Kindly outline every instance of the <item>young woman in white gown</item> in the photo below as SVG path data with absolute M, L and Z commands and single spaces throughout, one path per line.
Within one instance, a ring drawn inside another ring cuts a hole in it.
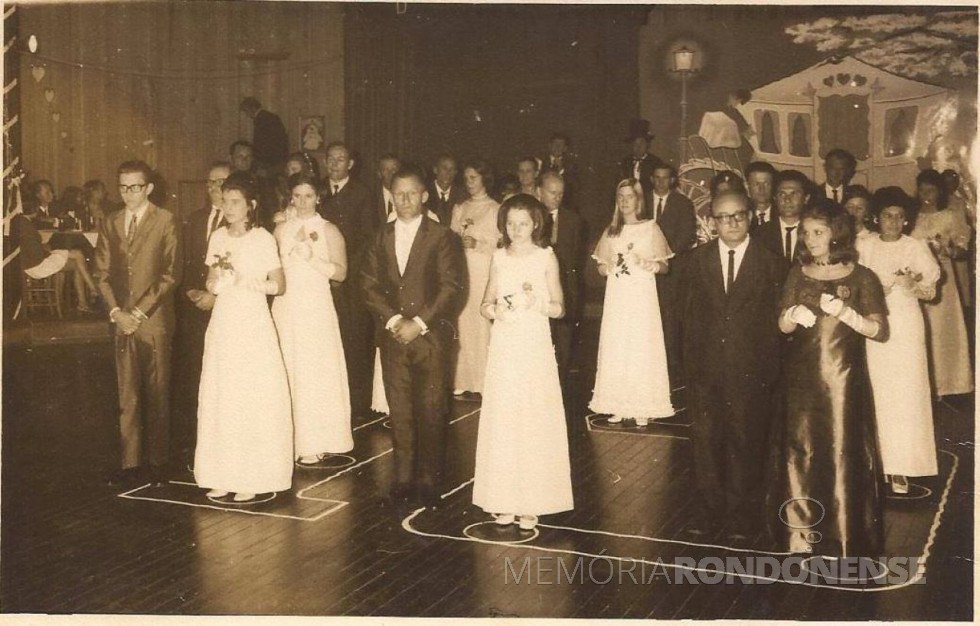
M 908 477 L 937 475 L 937 462 L 924 321 L 920 302 L 934 299 L 941 269 L 926 244 L 903 233 L 914 220 L 913 201 L 898 187 L 887 187 L 874 193 L 873 208 L 881 233 L 856 242 L 860 263 L 875 272 L 882 284 L 886 298 L 889 335 L 884 342 L 868 340 L 866 344 L 868 371 L 873 393 L 882 470 L 895 493 L 908 493 Z
M 342 281 L 346 279 L 347 267 L 344 239 L 338 228 L 315 212 L 319 199 L 319 180 L 306 172 L 291 175 L 287 182 L 293 211 L 290 217 L 276 227 L 275 234 L 288 288 L 273 302 L 272 311 L 290 387 L 294 433 L 294 453 L 300 465 L 314 465 L 326 455 L 344 453 L 353 449 L 348 380 L 338 320 L 331 292 L 330 281 Z
M 543 231 L 546 210 L 539 200 L 527 194 L 517 194 L 502 205 L 498 221 L 505 247 L 493 253 L 489 278 L 480 311 L 492 324 L 477 443 L 473 502 L 488 512 L 497 513 L 496 523 L 506 525 L 519 521 L 521 529 L 532 530 L 539 516 L 573 509 L 566 423 L 556 359 L 551 339 L 549 318 L 560 318 L 564 313 L 557 258 L 544 241 Z
M 617 423 L 626 418 L 633 418 L 638 426 L 645 426 L 649 420 L 673 416 L 675 412 L 671 403 L 665 344 L 655 274 L 666 272 L 671 254 L 668 244 L 659 226 L 645 214 L 642 189 L 634 178 L 621 180 L 616 189 L 616 203 L 612 221 L 603 234 L 593 254 L 600 274 L 606 277 L 606 288 L 600 332 L 596 380 L 590 408 L 598 413 L 610 414 L 609 423 Z
M 237 502 L 253 500 L 255 494 L 288 490 L 291 485 L 293 462 L 293 434 L 289 389 L 276 331 L 267 303 L 267 296 L 282 293 L 285 281 L 274 238 L 256 223 L 257 196 L 255 186 L 247 174 L 233 174 L 224 183 L 223 190 L 225 227 L 220 228 L 211 236 L 206 259 L 210 266 L 206 285 L 209 291 L 217 296 L 206 333 L 199 397 L 197 445 L 194 466 L 195 481 L 208 490 L 210 498 L 222 498 L 233 492 Z

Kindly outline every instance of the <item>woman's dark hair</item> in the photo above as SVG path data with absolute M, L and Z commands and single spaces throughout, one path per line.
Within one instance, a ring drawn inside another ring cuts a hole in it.
M 879 221 L 881 212 L 888 207 L 895 206 L 902 208 L 907 223 L 903 229 L 903 233 L 908 234 L 913 229 L 918 212 L 918 207 L 916 201 L 912 198 L 902 189 L 896 186 L 889 186 L 880 189 L 875 192 L 870 205 L 871 211 L 876 222 Z
M 855 239 L 855 229 L 853 217 L 842 207 L 830 199 L 821 198 L 816 200 L 802 212 L 799 223 L 801 228 L 806 219 L 823 221 L 831 229 L 831 240 L 829 246 L 829 263 L 855 263 L 859 255 L 854 247 Z M 803 245 L 799 250 L 799 258 L 802 265 L 809 265 L 815 261 L 807 246 Z
M 247 213 L 245 225 L 247 231 L 257 224 L 257 218 L 258 194 L 257 183 L 253 177 L 249 172 L 237 171 L 230 174 L 222 186 L 222 191 L 225 192 L 235 190 L 239 191 L 244 197 L 249 208 Z
M 519 193 L 506 200 L 500 207 L 497 219 L 497 226 L 502 235 L 502 247 L 509 247 L 512 243 L 506 230 L 507 216 L 511 211 L 522 210 L 527 211 L 532 220 L 533 226 L 531 237 L 533 243 L 539 247 L 546 247 L 547 242 L 545 235 L 545 217 L 548 212 L 542 202 L 532 195 L 524 193 Z
M 322 191 L 320 178 L 319 177 L 306 172 L 300 172 L 290 176 L 287 180 L 287 188 L 290 193 L 299 185 L 309 185 L 314 191 L 318 198 Z
M 610 237 L 615 237 L 621 234 L 624 223 L 623 217 L 616 202 L 620 188 L 628 188 L 632 189 L 637 198 L 638 203 L 637 212 L 638 219 L 645 219 L 649 217 L 642 188 L 638 180 L 631 177 L 622 180 L 616 185 L 614 197 L 613 215 L 610 223 L 606 230 L 606 234 Z
M 465 172 L 466 169 L 474 169 L 481 177 L 485 190 L 488 195 L 492 195 L 494 187 L 494 174 L 492 169 L 488 162 L 480 158 L 473 158 L 464 162 L 461 171 Z
M 940 173 L 934 169 L 926 169 L 919 173 L 916 179 L 917 194 L 920 186 L 925 184 L 936 186 L 938 193 L 937 210 L 943 210 L 947 208 L 949 199 L 949 191 Z
M 289 155 L 286 162 L 295 161 L 302 164 L 304 174 L 305 173 L 320 178 L 320 173 L 319 166 L 316 160 L 310 156 L 307 152 L 301 151 L 297 151 Z
M 864 227 L 869 230 L 876 230 L 872 228 L 871 214 L 873 201 L 871 192 L 862 185 L 856 184 L 845 187 L 841 202 L 841 206 L 845 206 L 852 199 L 859 198 L 864 200 L 867 206 L 867 209 L 863 222 Z
M 745 194 L 746 190 L 744 182 L 740 176 L 735 171 L 721 171 L 714 176 L 710 182 L 710 193 L 713 198 L 719 193 L 718 188 L 723 184 L 728 184 L 731 190 L 737 191 Z

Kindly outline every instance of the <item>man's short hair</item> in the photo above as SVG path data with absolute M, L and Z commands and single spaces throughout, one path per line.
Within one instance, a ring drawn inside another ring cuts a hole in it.
M 530 162 L 534 164 L 535 170 L 539 170 L 539 164 L 537 158 L 533 156 L 529 155 L 525 155 L 517 158 L 516 164 L 518 165 L 524 162 Z
M 856 159 L 852 153 L 840 148 L 834 148 L 827 153 L 824 162 L 827 163 L 833 158 L 840 159 L 844 161 L 847 172 L 852 175 L 856 169 L 857 163 Z
M 565 182 L 563 177 L 557 172 L 553 170 L 548 170 L 540 175 L 538 179 L 537 184 L 538 188 L 543 188 L 546 181 L 549 180 L 554 180 L 560 182 L 564 186 Z
M 233 155 L 237 147 L 242 146 L 246 147 L 254 152 L 254 147 L 252 143 L 246 140 L 239 139 L 232 143 L 229 149 L 229 154 Z
M 388 152 L 383 154 L 379 157 L 377 162 L 379 164 L 386 160 L 392 160 L 400 162 L 402 160 L 398 156 L 393 153 Z
M 240 106 L 240 110 L 244 111 L 248 111 L 261 109 L 261 104 L 256 98 L 252 97 L 245 97 L 241 102 Z
M 329 153 L 333 149 L 338 148 L 342 148 L 350 157 L 351 153 L 351 150 L 345 142 L 341 141 L 331 141 L 324 149 L 325 153 Z
M 147 163 L 141 160 L 129 160 L 120 164 L 117 170 L 117 175 L 127 174 L 128 173 L 138 173 L 142 174 L 146 183 L 152 182 L 153 170 Z
M 672 165 L 666 162 L 662 161 L 655 161 L 651 169 L 651 175 L 658 170 L 662 170 L 666 169 L 669 170 L 670 176 L 675 182 L 678 178 L 678 174 L 676 168 Z
M 745 179 L 748 180 L 749 176 L 754 173 L 768 173 L 774 182 L 777 175 L 777 171 L 770 163 L 763 161 L 754 161 L 748 165 L 745 171 Z
M 747 211 L 750 209 L 750 201 L 747 195 L 738 190 L 727 190 L 712 198 L 711 203 L 711 207 L 712 215 L 715 206 L 723 200 L 735 200 L 740 203 L 742 210 Z
M 433 163 L 434 166 L 438 166 L 438 164 L 445 160 L 451 160 L 458 168 L 458 162 L 457 158 L 453 155 L 447 152 L 442 152 L 437 155 L 434 160 Z
M 810 194 L 812 184 L 810 180 L 806 175 L 799 171 L 794 169 L 787 169 L 778 173 L 774 182 L 774 189 L 784 182 L 790 181 L 799 183 L 805 194 Z
M 421 168 L 412 163 L 403 164 L 392 177 L 392 188 L 396 179 L 415 179 L 421 188 L 425 189 L 426 183 L 425 175 Z
M 551 135 L 549 139 L 549 143 L 557 139 L 561 139 L 565 142 L 566 146 L 570 146 L 571 142 L 569 136 L 562 132 L 556 132 Z

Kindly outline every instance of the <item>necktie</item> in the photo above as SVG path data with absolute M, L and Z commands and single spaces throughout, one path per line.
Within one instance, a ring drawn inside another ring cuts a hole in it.
M 208 233 L 208 240 L 217 227 L 220 222 L 221 216 L 221 211 L 216 211 L 214 216 L 211 222 Z
M 726 285 L 726 293 L 731 293 L 734 281 L 735 265 L 735 250 L 728 250 L 728 257 L 727 274 Z
M 793 246 L 792 245 L 792 232 L 795 228 L 795 225 L 790 227 L 785 227 L 785 255 L 787 259 L 792 259 Z
M 334 184 L 333 187 L 333 195 L 337 195 L 339 192 L 339 186 L 338 184 Z
M 757 216 L 757 224 L 761 226 L 761 225 L 765 224 L 765 213 L 760 211 Z
M 551 242 L 553 245 L 557 245 L 558 233 L 558 225 L 557 227 L 558 212 L 554 210 L 551 214 L 552 218 L 552 223 Z
M 127 234 L 127 244 L 131 245 L 134 239 L 137 227 L 137 216 L 134 212 L 131 219 Z
M 833 195 L 833 199 L 835 203 L 839 203 L 838 189 L 833 187 L 832 191 Z
M 442 190 L 441 194 L 442 202 L 444 203 L 448 202 L 448 192 Z
M 658 202 L 655 213 L 655 217 L 654 218 L 658 223 L 663 209 L 663 197 L 658 198 Z
M 393 210 L 393 204 L 390 198 L 387 202 L 387 214 L 391 214 Z

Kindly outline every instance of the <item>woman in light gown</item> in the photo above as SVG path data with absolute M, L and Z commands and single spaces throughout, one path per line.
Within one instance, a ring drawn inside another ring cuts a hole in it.
M 348 382 L 342 342 L 330 287 L 330 280 L 341 282 L 346 279 L 347 267 L 344 239 L 338 228 L 315 212 L 320 196 L 319 179 L 309 174 L 295 173 L 288 180 L 294 216 L 276 226 L 275 235 L 288 289 L 273 302 L 272 311 L 290 387 L 294 433 L 294 453 L 301 465 L 314 465 L 326 455 L 345 453 L 353 448 Z
M 923 170 L 916 179 L 919 211 L 911 236 L 927 243 L 937 257 L 942 271 L 937 298 L 924 304 L 933 394 L 941 396 L 969 393 L 973 388 L 973 376 L 969 358 L 969 345 L 960 293 L 954 275 L 953 260 L 966 254 L 971 232 L 962 215 L 947 209 L 948 195 L 941 176 L 934 170 Z
M 480 315 L 480 307 L 488 279 L 491 260 L 500 240 L 497 224 L 499 205 L 488 193 L 493 183 L 493 176 L 489 165 L 483 160 L 477 159 L 464 164 L 463 171 L 464 182 L 470 198 L 453 208 L 450 228 L 462 238 L 468 274 L 467 298 L 458 320 L 459 348 L 454 379 L 454 395 L 460 395 L 465 392 L 482 393 L 490 334 L 490 322 Z
M 255 494 L 288 490 L 291 485 L 293 462 L 293 432 L 288 381 L 266 296 L 282 294 L 285 281 L 274 238 L 256 223 L 257 195 L 255 184 L 247 173 L 234 173 L 223 184 L 224 216 L 227 225 L 214 232 L 209 243 L 207 257 L 210 267 L 206 285 L 209 291 L 217 296 L 206 333 L 199 398 L 197 447 L 195 453 L 194 474 L 198 485 L 210 490 L 207 496 L 219 499 L 234 491 L 234 501 L 241 502 L 252 500 Z
M 941 270 L 926 244 L 903 233 L 914 220 L 913 202 L 899 187 L 886 187 L 875 192 L 873 207 L 880 233 L 857 242 L 860 263 L 875 272 L 882 284 L 886 298 L 889 335 L 885 341 L 868 340 L 866 344 L 868 368 L 873 393 L 882 471 L 896 494 L 908 493 L 908 476 L 931 476 L 938 473 L 923 313 L 919 301 L 933 299 Z
M 666 418 L 675 414 L 671 402 L 663 329 L 655 275 L 666 272 L 671 254 L 668 244 L 659 226 L 646 215 L 642 189 L 635 179 L 630 178 L 620 181 L 616 188 L 616 204 L 612 220 L 600 239 L 593 255 L 597 262 L 599 273 L 607 278 L 599 342 L 596 380 L 590 408 L 598 413 L 611 414 L 610 423 L 619 423 L 625 418 L 633 418 L 638 426 L 645 426 L 650 419 Z
M 496 522 L 504 526 L 518 521 L 522 530 L 533 530 L 539 516 L 573 509 L 573 505 L 565 414 L 549 320 L 564 315 L 557 259 L 543 236 L 546 208 L 534 196 L 518 193 L 501 206 L 499 226 L 504 235 L 504 247 L 494 252 L 489 279 L 480 309 L 485 318 L 493 322 L 477 442 L 473 502 L 488 512 L 497 513 Z

